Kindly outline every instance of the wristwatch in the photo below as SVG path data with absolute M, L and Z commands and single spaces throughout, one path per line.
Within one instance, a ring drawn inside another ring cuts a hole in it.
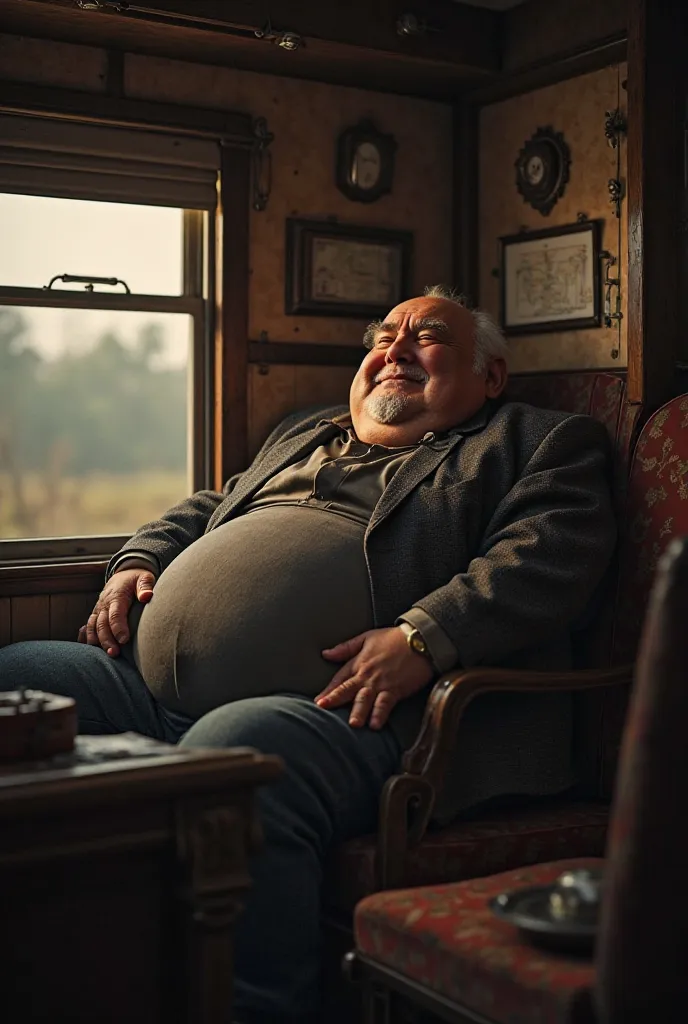
M 407 643 L 411 650 L 426 657 L 430 662 L 432 659 L 427 644 L 419 630 L 409 623 L 403 622 L 398 625 L 405 634 Z

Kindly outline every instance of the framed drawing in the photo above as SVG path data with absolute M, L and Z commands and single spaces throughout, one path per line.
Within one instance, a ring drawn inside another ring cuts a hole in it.
M 371 318 L 383 315 L 408 296 L 411 267 L 413 236 L 410 232 L 289 218 L 286 223 L 286 283 L 285 306 L 287 314 L 297 314 Z
M 501 323 L 506 334 L 512 335 L 600 326 L 600 222 L 585 221 L 571 225 L 527 232 L 501 238 Z

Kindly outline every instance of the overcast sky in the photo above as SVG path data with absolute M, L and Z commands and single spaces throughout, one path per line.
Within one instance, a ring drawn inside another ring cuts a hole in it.
M 133 292 L 153 294 L 180 294 L 182 275 L 182 211 L 175 209 L 4 194 L 0 194 L 0 286 L 43 287 L 56 273 L 118 277 L 125 280 Z M 30 323 L 32 344 L 46 357 L 54 357 L 67 348 L 78 351 L 89 347 L 104 330 L 115 330 L 126 344 L 134 342 L 138 328 L 155 321 L 163 326 L 166 345 L 165 365 L 183 365 L 186 361 L 189 349 L 189 317 L 177 315 L 93 310 L 55 310 L 23 306 L 21 315 Z M 53 288 L 66 288 L 57 281 Z M 96 286 L 99 291 L 110 290 Z

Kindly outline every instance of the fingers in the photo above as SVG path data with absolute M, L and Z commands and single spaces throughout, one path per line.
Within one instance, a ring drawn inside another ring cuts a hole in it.
M 339 687 L 348 680 L 352 680 L 356 673 L 356 665 L 351 660 L 341 667 L 321 693 L 315 698 L 315 702 L 318 703 L 328 697 Z
M 86 627 L 86 643 L 96 646 L 100 645 L 96 629 L 96 626 L 99 609 L 98 603 L 89 617 Z
M 325 649 L 321 652 L 323 657 L 328 660 L 339 661 L 346 661 L 356 656 L 361 650 L 368 634 L 364 633 L 339 644 L 332 648 Z
M 123 597 L 119 596 L 111 601 L 108 608 L 108 622 L 112 637 L 112 639 L 121 644 L 126 643 L 129 639 L 129 631 L 127 617 L 131 602 Z
M 152 572 L 142 571 L 138 578 L 136 588 L 136 595 L 138 600 L 142 603 L 147 603 L 153 597 L 153 589 L 155 585 L 156 579 Z
M 99 645 L 105 650 L 107 654 L 114 657 L 119 654 L 119 647 L 110 627 L 108 611 L 107 608 L 101 608 L 97 615 L 96 624 L 96 631 Z
M 360 728 L 367 722 L 370 712 L 375 702 L 376 696 L 375 691 L 372 687 L 363 685 L 358 691 L 354 699 L 351 713 L 349 719 L 349 726 L 356 728 Z
M 87 626 L 83 625 L 79 630 L 77 640 L 77 642 L 86 644 L 88 642 L 87 637 Z
M 399 701 L 390 690 L 383 690 L 377 694 L 375 698 L 369 723 L 371 729 L 381 729 L 388 721 L 390 713 Z

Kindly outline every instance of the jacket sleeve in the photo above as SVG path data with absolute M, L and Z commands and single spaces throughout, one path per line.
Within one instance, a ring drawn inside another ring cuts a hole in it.
M 230 495 L 244 474 L 243 471 L 229 478 L 221 491 L 201 490 L 166 511 L 159 520 L 152 521 L 139 528 L 111 559 L 106 570 L 106 581 L 111 576 L 126 553 L 147 556 L 157 562 L 160 574 L 179 553 L 203 535 L 209 520 L 220 503 Z M 280 423 L 271 433 L 256 456 L 252 465 L 257 465 L 272 446 L 301 418 L 302 414 L 292 414 Z
M 567 628 L 582 614 L 611 559 L 617 534 L 607 479 L 608 440 L 603 427 L 588 417 L 572 416 L 555 425 L 540 444 L 509 491 L 498 505 L 483 535 L 478 553 L 463 572 L 415 604 L 438 624 L 457 649 L 457 664 L 467 668 L 482 664 L 498 664 L 519 651 L 546 643 L 554 633 Z

